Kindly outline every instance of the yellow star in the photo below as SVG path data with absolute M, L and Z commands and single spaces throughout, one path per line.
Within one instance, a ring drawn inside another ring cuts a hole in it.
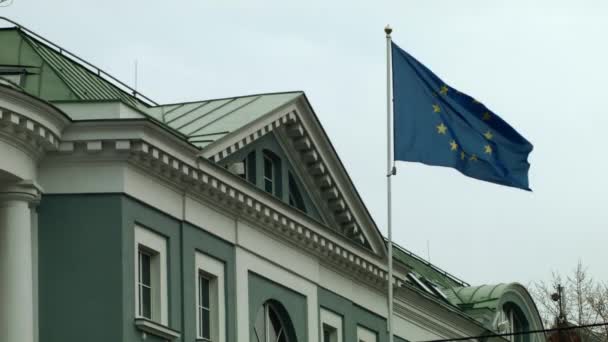
M 447 126 L 445 126 L 442 122 L 440 125 L 436 126 L 438 134 L 446 134 L 447 130 Z
M 492 154 L 492 150 L 493 151 L 491 146 L 489 145 L 485 145 L 484 148 L 484 152 L 487 154 Z
M 493 137 L 493 135 L 489 129 L 487 132 L 483 134 L 486 139 L 491 140 Z
M 460 156 L 461 160 L 464 160 L 466 156 L 465 152 L 463 151 L 462 150 Z
M 432 105 L 434 113 L 438 113 L 441 112 L 441 109 L 439 105 L 438 104 L 434 104 Z
M 445 85 L 443 85 L 440 90 L 440 94 L 443 95 L 447 95 L 448 91 L 448 87 Z
M 452 140 L 450 143 L 451 149 L 452 151 L 456 151 L 458 148 L 458 144 L 454 141 L 456 140 Z
M 491 117 L 491 114 L 488 112 L 484 112 L 482 117 L 483 121 L 489 121 Z
M 471 156 L 469 160 L 472 161 L 476 161 L 478 160 L 476 155 L 474 154 L 472 155 Z

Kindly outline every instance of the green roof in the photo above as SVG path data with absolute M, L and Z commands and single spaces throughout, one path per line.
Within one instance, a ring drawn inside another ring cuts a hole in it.
M 226 135 L 247 125 L 263 116 L 272 112 L 290 103 L 303 94 L 303 92 L 294 92 L 263 94 L 184 103 L 164 105 L 150 108 L 146 111 L 155 118 L 188 137 L 189 141 L 198 147 L 203 148 Z
M 146 104 L 135 96 L 122 89 L 116 84 L 109 80 L 107 74 L 99 69 L 89 68 L 67 56 L 67 51 L 40 40 L 25 32 L 19 27 L 0 29 L 0 39 L 3 47 L 0 53 L 0 65 L 24 67 L 27 71 L 27 76 L 22 84 L 23 88 L 31 94 L 48 101 L 108 101 L 112 100 L 121 101 L 131 106 L 142 109 Z

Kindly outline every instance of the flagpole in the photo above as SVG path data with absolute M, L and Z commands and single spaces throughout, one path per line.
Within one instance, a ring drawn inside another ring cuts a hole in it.
M 387 321 L 388 341 L 393 342 L 393 265 L 392 221 L 392 207 L 391 184 L 391 179 L 395 172 L 394 162 L 392 154 L 392 132 L 391 127 L 392 119 L 391 115 L 392 103 L 392 88 L 391 65 L 391 37 L 392 29 L 388 24 L 384 30 L 386 34 L 387 78 L 387 176 L 387 213 L 388 247 L 388 314 Z

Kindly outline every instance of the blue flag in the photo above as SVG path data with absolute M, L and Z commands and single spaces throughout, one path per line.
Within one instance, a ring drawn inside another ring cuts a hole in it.
M 481 103 L 473 98 L 450 87 L 423 65 L 406 52 L 393 43 L 392 48 L 393 87 L 394 101 L 394 159 L 455 168 L 465 175 L 481 180 L 518 188 L 529 190 L 528 176 L 529 164 L 527 159 L 534 146 L 507 123 Z

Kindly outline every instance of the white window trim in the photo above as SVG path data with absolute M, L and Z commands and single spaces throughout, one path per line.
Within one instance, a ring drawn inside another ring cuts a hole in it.
M 360 326 L 357 326 L 357 341 L 370 342 L 376 342 L 377 340 L 377 334 L 374 332 L 370 330 Z
M 144 318 L 139 315 L 139 299 L 138 276 L 139 272 L 138 253 L 140 245 L 156 253 L 154 257 L 157 261 L 157 265 L 152 265 L 151 270 L 158 273 L 152 276 L 153 291 L 151 300 L 152 308 L 152 320 L 166 326 L 168 323 L 168 304 L 167 281 L 167 242 L 166 238 L 158 234 L 140 226 L 136 225 L 134 229 L 134 247 L 135 305 L 135 316 L 138 318 Z
M 196 334 L 198 339 L 200 339 L 199 333 L 200 329 L 199 324 L 200 320 L 198 307 L 199 299 L 199 276 L 201 273 L 209 275 L 213 278 L 210 282 L 210 324 L 212 331 L 211 338 L 212 342 L 226 342 L 225 310 L 224 275 L 224 263 L 200 252 L 196 252 L 195 259 L 195 273 L 196 285 L 195 289 L 196 295 Z
M 343 325 L 341 316 L 333 312 L 321 308 L 320 312 L 321 340 L 323 342 L 323 330 L 326 325 L 331 327 L 336 330 L 336 342 L 343 342 L 343 333 L 342 329 Z

